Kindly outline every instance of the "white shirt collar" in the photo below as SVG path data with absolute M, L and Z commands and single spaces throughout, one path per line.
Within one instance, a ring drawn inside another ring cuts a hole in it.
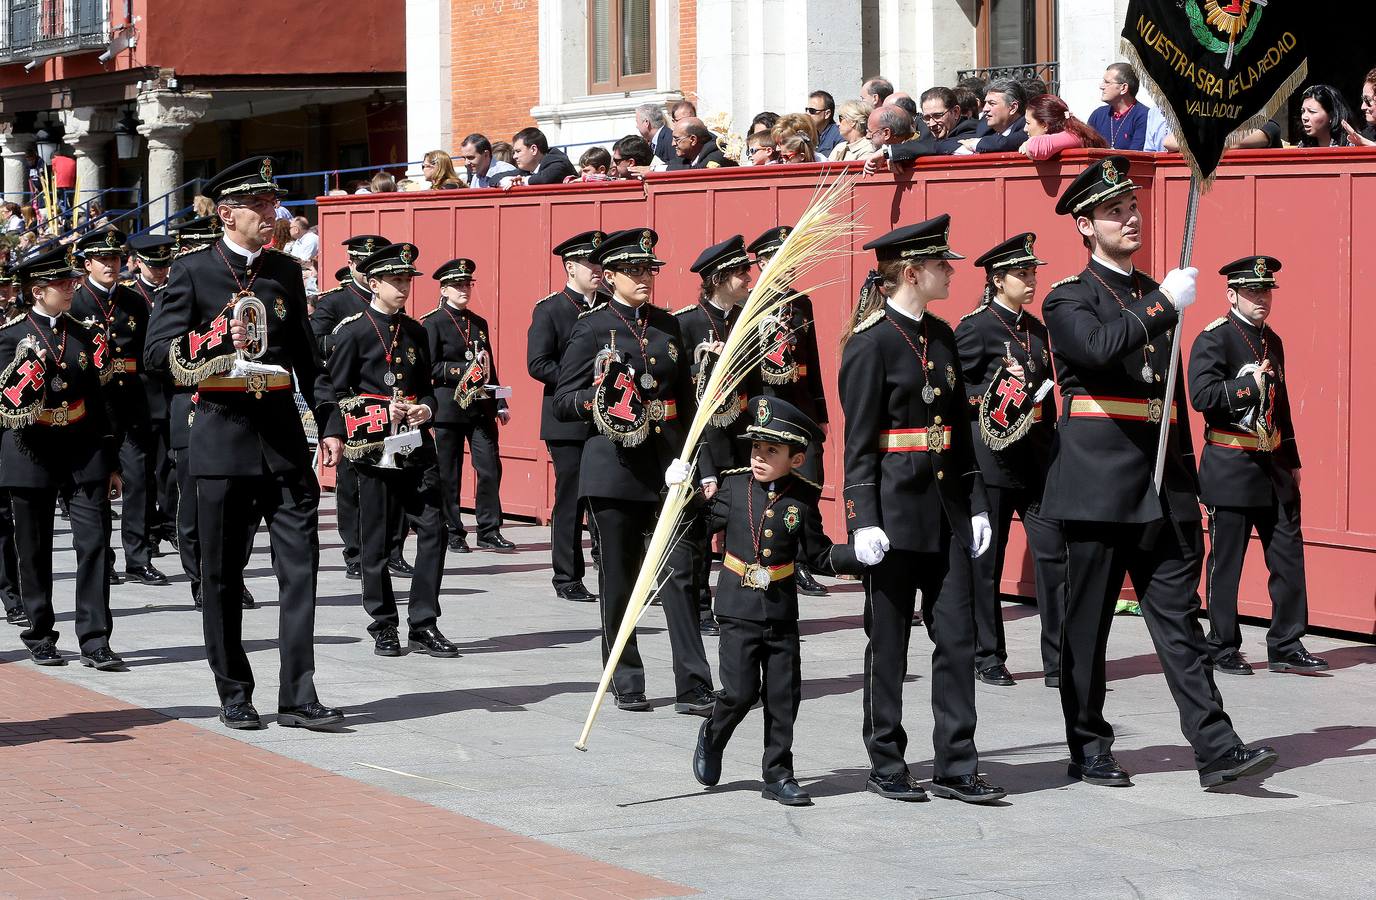
M 640 308 L 639 306 L 631 306 L 630 304 L 626 304 L 614 295 L 611 296 L 611 301 L 624 308 L 630 311 L 632 315 L 638 317 Z
M 242 247 L 236 243 L 225 233 L 222 237 L 222 243 L 230 249 L 234 253 L 245 259 L 247 265 L 252 265 L 262 253 L 262 250 L 252 251 Z
M 1015 322 L 1020 320 L 1023 313 L 1022 308 L 1014 309 L 1000 302 L 996 296 L 991 302 L 1008 312 L 1015 315 Z
M 886 307 L 890 310 L 899 314 L 915 322 L 921 322 L 922 318 L 925 313 L 925 308 L 923 314 L 914 314 L 898 307 L 891 302 L 887 302 Z
M 1126 277 L 1130 277 L 1136 269 L 1125 271 L 1114 264 L 1103 259 L 1096 254 L 1091 254 L 1092 258 L 1101 265 L 1110 270 L 1118 273 Z
M 88 275 L 86 279 L 89 288 L 97 292 L 101 295 L 106 296 L 110 295 L 113 291 L 113 286 L 108 289 L 103 287 L 98 284 Z
M 1248 319 L 1235 308 L 1230 310 L 1230 312 L 1237 317 L 1240 321 L 1254 329 L 1260 330 L 1265 325 L 1260 326 L 1256 325 Z
M 715 300 L 715 298 L 711 298 L 708 302 L 725 316 L 729 315 L 732 308 L 734 308 L 734 304 L 724 307 Z

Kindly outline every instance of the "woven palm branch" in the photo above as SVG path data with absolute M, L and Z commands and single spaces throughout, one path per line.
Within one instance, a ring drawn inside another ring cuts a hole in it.
M 856 212 L 843 210 L 860 175 L 856 172 L 843 172 L 828 184 L 825 175 L 797 223 L 751 290 L 706 384 L 695 415 L 688 428 L 680 459 L 694 460 L 699 439 L 722 400 L 733 395 L 743 379 L 760 362 L 766 350 L 759 336 L 759 324 L 768 316 L 775 315 L 786 302 L 835 280 L 808 281 L 808 276 L 824 263 L 847 256 L 856 227 Z M 689 483 L 672 486 L 661 508 L 651 540 L 581 733 L 574 747 L 586 751 L 588 738 L 621 655 L 642 614 L 659 590 L 659 575 L 671 549 L 683 533 L 682 516 L 693 491 Z M 792 289 L 791 285 L 800 279 L 809 285 L 802 291 Z

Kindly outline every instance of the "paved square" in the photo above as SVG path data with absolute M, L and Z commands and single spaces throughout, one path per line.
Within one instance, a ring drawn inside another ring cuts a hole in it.
M 862 792 L 867 763 L 860 738 L 861 596 L 855 584 L 838 583 L 829 598 L 803 601 L 804 698 L 794 745 L 799 778 L 815 797 L 815 807 L 789 810 L 759 798 L 760 716 L 747 718 L 727 751 L 722 786 L 705 791 L 690 776 L 690 755 L 700 719 L 673 714 L 667 638 L 658 608 L 641 623 L 653 712 L 627 713 L 605 706 L 585 754 L 572 749 L 600 672 L 596 606 L 555 601 L 549 583 L 547 530 L 513 525 L 505 531 L 522 552 L 449 555 L 440 626 L 465 654 L 458 660 L 374 657 L 356 582 L 345 580 L 331 513 L 324 514 L 316 677 L 323 701 L 350 713 L 342 734 L 319 734 L 280 728 L 231 733 L 220 727 L 199 626 L 184 580 L 166 588 L 116 587 L 114 648 L 131 663 L 127 673 L 100 673 L 75 665 L 39 672 L 28 663 L 15 631 L 3 625 L 3 726 L 45 732 L 42 742 L 3 731 L 4 868 L 43 887 L 8 880 L 0 893 L 67 895 L 104 884 L 102 870 L 83 863 L 83 816 L 62 817 L 75 797 L 119 793 L 101 802 L 106 821 L 148 821 L 173 792 L 90 774 L 91 753 L 115 753 L 127 742 L 149 756 L 180 754 L 184 773 L 206 772 L 198 809 L 236 808 L 265 787 L 257 776 L 297 762 L 334 796 L 233 814 L 218 826 L 228 847 L 256 827 L 265 857 L 245 853 L 255 866 L 285 866 L 281 891 L 298 895 L 309 882 L 285 864 L 303 844 L 290 815 L 318 815 L 327 801 L 360 840 L 389 842 L 392 852 L 368 851 L 395 868 L 385 882 L 354 891 L 326 881 L 318 891 L 338 895 L 429 889 L 492 896 L 504 888 L 556 894 L 465 870 L 462 858 L 413 835 L 458 834 L 451 812 L 515 833 L 483 845 L 503 861 L 522 836 L 616 866 L 603 868 L 571 856 L 560 874 L 587 881 L 584 896 L 611 896 L 603 879 L 622 879 L 622 896 L 653 896 L 690 888 L 712 897 L 1293 897 L 1371 897 L 1376 890 L 1376 646 L 1317 636 L 1307 643 L 1334 665 L 1330 677 L 1277 676 L 1219 677 L 1226 705 L 1245 741 L 1277 746 L 1282 763 L 1263 781 L 1208 795 L 1199 789 L 1190 754 L 1141 619 L 1118 618 L 1110 645 L 1108 716 L 1119 732 L 1115 751 L 1138 785 L 1130 789 L 1097 788 L 1068 781 L 1058 696 L 1040 684 L 1036 617 L 1030 606 L 1005 607 L 1014 688 L 978 687 L 982 772 L 1011 791 L 1007 803 L 982 809 L 944 800 L 906 806 Z M 270 712 L 276 696 L 276 602 L 265 536 L 247 573 L 262 608 L 245 614 L 245 635 L 258 680 L 258 708 Z M 914 773 L 930 778 L 929 641 L 915 630 L 906 717 Z M 71 551 L 60 534 L 58 602 L 62 649 L 71 652 Z M 222 895 L 263 896 L 225 873 L 196 869 Z M 367 868 L 350 843 L 307 842 L 340 864 Z M 248 744 L 240 786 L 226 781 L 225 747 Z M 44 689 L 55 681 L 96 691 L 123 702 L 72 709 L 90 694 Z M 41 872 L 10 867 L 31 843 L 39 848 Z M 1266 658 L 1262 630 L 1248 627 L 1245 649 L 1256 661 Z M 224 868 L 224 859 L 192 849 L 190 857 Z M 156 561 L 169 575 L 178 568 L 170 555 Z M 183 720 L 175 724 L 123 704 Z M 263 822 L 281 815 L 281 834 Z M 81 766 L 63 764 L 80 748 Z

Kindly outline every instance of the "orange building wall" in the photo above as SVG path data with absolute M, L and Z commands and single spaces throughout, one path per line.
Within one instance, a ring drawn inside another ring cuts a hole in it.
M 517 130 L 535 124 L 529 112 L 538 102 L 538 0 L 452 0 L 451 5 L 451 106 L 455 148 L 470 133 L 481 132 L 494 141 L 509 140 Z
M 680 0 L 679 59 L 679 87 L 684 96 L 696 103 L 697 69 L 697 37 L 696 0 Z

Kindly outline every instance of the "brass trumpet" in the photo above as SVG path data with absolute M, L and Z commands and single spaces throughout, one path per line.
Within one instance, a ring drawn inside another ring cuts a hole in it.
M 245 348 L 236 351 L 240 360 L 256 360 L 263 356 L 268 346 L 268 319 L 266 307 L 253 293 L 241 292 L 233 307 L 232 317 L 243 322 L 247 332 Z

